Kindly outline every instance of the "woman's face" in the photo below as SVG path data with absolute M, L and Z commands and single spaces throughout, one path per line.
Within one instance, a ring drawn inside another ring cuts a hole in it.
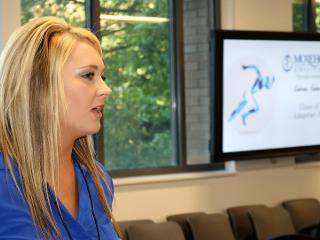
M 65 93 L 66 113 L 60 118 L 61 126 L 61 135 L 65 138 L 74 140 L 80 137 L 92 134 L 98 132 L 101 126 L 100 121 L 102 116 L 104 103 L 105 98 L 111 95 L 111 90 L 105 83 L 103 79 L 104 69 L 104 64 L 99 54 L 89 43 L 83 42 L 78 42 L 75 48 L 64 66 L 62 75 L 64 84 Z

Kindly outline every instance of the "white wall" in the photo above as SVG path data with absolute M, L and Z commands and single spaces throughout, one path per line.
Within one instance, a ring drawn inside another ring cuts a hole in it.
M 234 0 L 235 9 L 234 16 L 235 16 L 234 27 L 236 29 L 265 30 L 284 31 L 292 29 L 292 0 L 267 0 Z
M 176 181 L 156 183 L 121 186 L 116 186 L 116 192 L 115 213 L 118 220 L 133 219 L 152 219 L 156 221 L 161 221 L 165 220 L 165 216 L 172 214 L 195 211 L 204 211 L 210 213 L 219 212 L 223 212 L 227 207 L 245 204 L 253 204 L 262 203 L 271 206 L 276 205 L 287 199 L 306 197 L 314 197 L 320 199 L 320 167 L 302 168 L 295 166 L 291 161 L 284 163 L 284 166 L 272 167 L 266 162 L 260 166 L 250 169 L 241 170 L 233 175 L 206 178 L 195 180 Z
M 12 32 L 12 31 L 20 25 L 20 0 L 0 0 L 0 23 L 1 21 L 0 28 L 0 49 L 2 49 L 5 43 Z
M 221 3 L 222 18 L 221 20 L 222 28 L 225 29 L 250 30 L 291 31 L 293 27 L 292 16 L 292 0 L 224 0 Z

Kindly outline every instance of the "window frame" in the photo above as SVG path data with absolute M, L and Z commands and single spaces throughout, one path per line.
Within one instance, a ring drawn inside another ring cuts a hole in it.
M 316 0 L 301 0 L 302 10 L 302 32 L 307 32 L 316 33 L 317 31 L 316 24 L 315 19 L 316 21 Z M 295 29 L 292 30 L 295 31 Z M 294 18 L 293 21 L 295 20 Z
M 303 16 L 303 30 L 306 32 L 317 32 L 315 20 L 316 18 L 316 0 L 304 0 L 303 3 L 303 9 L 304 7 Z

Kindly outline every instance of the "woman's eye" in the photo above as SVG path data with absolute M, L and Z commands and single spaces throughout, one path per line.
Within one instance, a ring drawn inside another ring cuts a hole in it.
M 105 82 L 106 77 L 103 75 L 101 77 Z
M 91 80 L 94 78 L 95 74 L 93 72 L 89 72 L 87 73 L 82 75 L 83 78 Z

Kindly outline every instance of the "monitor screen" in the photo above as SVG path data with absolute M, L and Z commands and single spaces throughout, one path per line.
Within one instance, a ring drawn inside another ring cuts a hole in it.
M 319 151 L 320 147 L 320 36 L 316 34 L 273 32 L 223 31 L 217 31 L 212 34 L 212 52 L 213 56 L 212 87 L 213 100 L 212 105 L 212 150 L 214 160 L 220 160 L 262 158 L 273 156 L 284 156 Z

